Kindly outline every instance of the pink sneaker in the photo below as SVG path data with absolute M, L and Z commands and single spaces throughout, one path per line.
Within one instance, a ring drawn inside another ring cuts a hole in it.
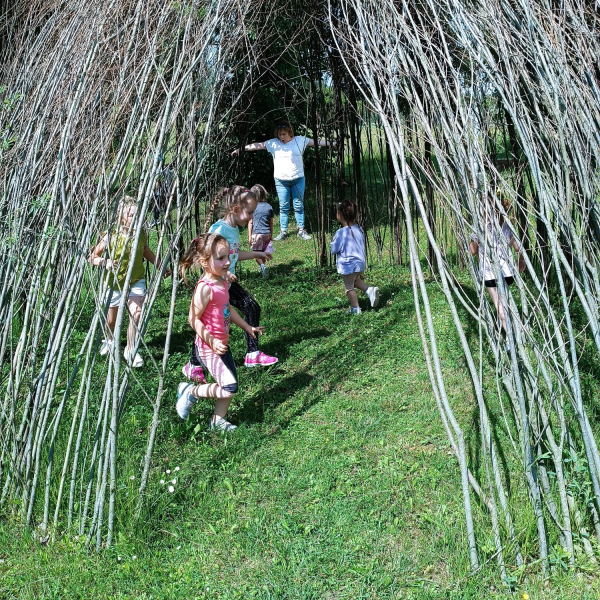
M 258 355 L 251 358 L 247 355 L 246 355 L 244 363 L 246 367 L 265 366 L 269 366 L 274 364 L 278 362 L 278 357 L 269 356 L 265 354 L 261 351 L 259 351 Z
M 182 369 L 183 375 L 197 384 L 207 384 L 202 367 L 198 366 L 194 366 L 187 362 Z

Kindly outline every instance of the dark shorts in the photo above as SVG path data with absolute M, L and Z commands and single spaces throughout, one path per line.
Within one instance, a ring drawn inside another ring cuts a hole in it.
M 497 280 L 495 279 L 489 279 L 491 280 L 486 280 L 485 279 L 484 284 L 486 288 L 496 288 L 497 286 Z M 514 283 L 514 278 L 511 276 L 507 276 L 509 277 L 504 277 L 504 280 L 507 286 L 509 286 Z

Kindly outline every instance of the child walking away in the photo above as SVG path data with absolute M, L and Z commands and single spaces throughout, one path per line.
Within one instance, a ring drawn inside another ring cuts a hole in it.
M 262 251 L 273 252 L 273 247 L 272 243 L 273 235 L 273 208 L 266 200 L 268 196 L 266 189 L 261 184 L 256 184 L 250 190 L 254 195 L 257 201 L 257 205 L 251 219 L 248 224 L 248 230 L 249 242 L 253 251 Z M 263 278 L 268 279 L 269 273 L 265 260 L 257 257 L 256 261 L 260 269 Z
M 230 283 L 229 292 L 231 305 L 241 311 L 247 324 L 253 327 L 259 327 L 261 308 L 254 298 L 238 283 L 235 274 L 235 267 L 238 260 L 261 259 L 265 261 L 271 260 L 272 256 L 270 252 L 258 251 L 245 252 L 239 250 L 240 241 L 239 228 L 248 224 L 256 208 L 257 204 L 254 194 L 248 189 L 241 186 L 234 186 L 222 190 L 214 200 L 207 219 L 208 224 L 216 207 L 223 205 L 225 216 L 210 227 L 209 232 L 221 235 L 228 241 L 230 248 L 230 262 L 229 271 L 223 278 Z M 246 339 L 247 351 L 244 363 L 246 367 L 269 366 L 276 363 L 278 359 L 263 353 L 258 347 L 258 339 L 246 332 Z
M 379 302 L 379 289 L 375 287 L 368 287 L 361 277 L 366 265 L 364 232 L 360 226 L 356 224 L 356 205 L 349 201 L 338 202 L 336 218 L 342 226 L 336 233 L 331 243 L 331 253 L 337 256 L 337 271 L 342 275 L 346 293 L 350 303 L 350 308 L 346 314 L 358 315 L 362 311 L 359 307 L 355 287 L 365 292 L 369 298 L 372 307 L 376 307 Z
M 117 213 L 120 217 L 120 225 L 112 235 L 105 233 L 92 250 L 88 260 L 92 265 L 104 268 L 109 272 L 106 281 L 110 298 L 106 297 L 109 304 L 106 320 L 106 337 L 101 344 L 100 355 L 106 355 L 113 345 L 113 334 L 126 278 L 130 263 L 134 262 L 128 293 L 127 306 L 129 313 L 129 326 L 127 330 L 127 343 L 124 350 L 124 358 L 134 367 L 141 367 L 144 361 L 138 353 L 131 357 L 134 345 L 146 292 L 145 272 L 143 262 L 144 258 L 156 266 L 156 257 L 147 244 L 147 234 L 143 229 L 140 233 L 138 246 L 131 248 L 136 236 L 136 231 L 129 231 L 136 211 L 136 200 L 130 196 L 126 196 L 122 199 Z M 170 275 L 170 270 L 165 270 L 165 276 Z M 102 255 L 107 251 L 108 257 Z
M 225 419 L 231 400 L 238 388 L 236 368 L 228 345 L 230 322 L 234 323 L 243 329 L 247 335 L 254 338 L 265 329 L 247 324 L 235 310 L 230 310 L 230 299 L 227 282 L 223 280 L 231 264 L 229 243 L 221 235 L 210 233 L 200 236 L 192 242 L 180 263 L 180 272 L 186 282 L 186 273 L 189 268 L 204 268 L 204 274 L 197 284 L 192 299 L 189 314 L 189 322 L 196 333 L 195 343 L 197 356 L 202 366 L 208 370 L 216 383 L 195 385 L 190 383 L 179 383 L 176 407 L 177 412 L 182 419 L 187 418 L 193 405 L 197 398 L 216 398 L 214 412 L 209 421 L 210 428 L 231 431 L 237 428 Z
M 526 267 L 519 245 L 512 233 L 512 229 L 500 210 L 500 205 L 505 215 L 509 215 L 512 209 L 511 201 L 506 196 L 498 194 L 498 205 L 492 195 L 488 196 L 487 201 L 482 201 L 485 240 L 480 240 L 474 232 L 471 236 L 470 251 L 473 256 L 477 255 L 479 259 L 479 269 L 484 285 L 492 300 L 500 320 L 501 327 L 506 334 L 506 319 L 504 309 L 498 291 L 498 284 L 493 266 L 494 259 L 498 262 L 505 285 L 510 286 L 514 281 L 514 273 L 509 254 L 509 246 L 518 254 L 518 268 L 521 273 Z

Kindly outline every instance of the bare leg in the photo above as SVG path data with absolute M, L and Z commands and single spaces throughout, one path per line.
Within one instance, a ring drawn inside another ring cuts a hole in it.
M 196 386 L 189 391 L 194 397 L 211 398 L 215 398 L 216 400 L 214 412 L 211 419 L 213 422 L 217 421 L 221 418 L 224 418 L 226 414 L 234 394 L 223 390 L 218 384 L 215 383 L 211 384 L 204 384 Z
M 219 419 L 224 418 L 227 413 L 233 395 L 225 398 L 217 398 L 214 411 L 211 417 L 211 422 L 216 423 Z
M 106 318 L 106 323 L 105 332 L 106 338 L 109 342 L 113 339 L 114 335 L 113 335 L 117 317 L 118 311 L 118 307 L 109 307 Z
M 357 295 L 355 290 L 351 290 L 346 292 L 350 303 L 351 308 L 357 308 L 358 306 L 358 302 Z
M 135 342 L 142 310 L 142 306 L 146 296 L 130 296 L 128 300 L 128 306 L 130 318 L 127 333 L 127 338 L 126 351 L 129 352 L 133 349 Z
M 205 348 L 198 348 L 200 357 L 212 376 L 219 383 L 198 385 L 189 391 L 194 397 L 216 398 L 215 407 L 211 420 L 213 423 L 225 417 L 231 401 L 237 389 L 237 378 L 234 365 L 233 360 L 229 351 L 222 357 Z
M 508 331 L 507 330 L 504 311 L 503 307 L 500 301 L 499 294 L 497 288 L 487 287 L 487 290 L 497 311 L 499 317 L 501 322 L 501 326 L 504 332 Z
M 364 292 L 366 292 L 369 286 L 359 277 L 358 276 L 355 282 L 355 287 L 363 291 Z

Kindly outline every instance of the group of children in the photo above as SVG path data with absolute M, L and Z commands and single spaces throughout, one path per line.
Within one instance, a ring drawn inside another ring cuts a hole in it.
M 181 383 L 178 387 L 176 410 L 181 418 L 186 419 L 197 398 L 215 398 L 215 408 L 208 427 L 228 431 L 237 429 L 225 419 L 232 398 L 238 388 L 236 367 L 228 345 L 230 324 L 234 323 L 244 330 L 247 350 L 244 361 L 246 367 L 271 366 L 279 360 L 259 350 L 258 337 L 265 329 L 259 325 L 261 312 L 260 304 L 236 281 L 235 268 L 239 260 L 257 260 L 263 278 L 269 277 L 267 262 L 273 258 L 273 209 L 267 201 L 267 193 L 264 187 L 255 184 L 251 189 L 235 186 L 221 190 L 210 207 L 204 229 L 209 231 L 193 240 L 179 264 L 179 271 L 185 282 L 188 269 L 202 270 L 202 276 L 196 285 L 189 310 L 189 323 L 195 333 L 190 359 L 181 372 L 194 383 Z M 126 195 L 119 205 L 120 225 L 114 232 L 104 234 L 92 250 L 89 260 L 91 264 L 107 270 L 105 338 L 100 349 L 101 356 L 113 350 L 113 333 L 120 306 L 127 306 L 130 317 L 124 356 L 131 367 L 142 367 L 142 356 L 133 352 L 146 290 L 143 262 L 144 258 L 159 268 L 154 254 L 148 246 L 147 235 L 143 228 L 131 227 L 137 210 L 135 199 Z M 518 269 L 523 272 L 525 265 L 519 246 L 505 217 L 511 210 L 510 202 L 503 196 L 497 201 L 491 197 L 481 203 L 484 208 L 485 240 L 480 240 L 474 233 L 471 237 L 470 252 L 479 256 L 481 276 L 497 310 L 501 327 L 506 330 L 505 316 L 497 290 L 497 281 L 491 258 L 496 256 L 505 284 L 511 285 L 514 274 L 507 248 L 512 247 L 518 255 Z M 337 204 L 336 217 L 341 226 L 331 241 L 331 253 L 337 256 L 337 270 L 342 276 L 350 307 L 347 312 L 352 315 L 360 314 L 356 289 L 363 290 L 374 308 L 379 303 L 379 288 L 366 285 L 362 277 L 366 264 L 364 231 L 357 223 L 357 207 L 353 202 L 343 201 Z M 240 251 L 240 227 L 247 226 L 252 251 Z M 131 271 L 128 298 L 121 297 L 129 271 Z M 223 213 L 222 218 L 210 225 L 214 212 L 220 207 Z M 208 384 L 203 373 L 206 368 L 216 383 Z M 172 272 L 165 268 L 164 275 L 169 276 Z
M 178 387 L 176 411 L 185 420 L 197 398 L 215 398 L 215 408 L 209 422 L 210 429 L 233 431 L 237 427 L 225 419 L 232 398 L 238 388 L 236 367 L 228 345 L 230 324 L 234 323 L 245 332 L 247 350 L 244 362 L 246 367 L 271 366 L 279 360 L 259 350 L 258 337 L 265 329 L 259 325 L 261 310 L 259 303 L 236 281 L 235 268 L 239 260 L 256 260 L 264 278 L 269 276 L 266 263 L 272 259 L 273 209 L 267 202 L 267 193 L 263 186 L 255 185 L 251 189 L 235 186 L 221 190 L 210 207 L 204 233 L 192 241 L 179 264 L 179 272 L 186 282 L 188 269 L 203 270 L 193 292 L 188 320 L 195 333 L 190 359 L 181 371 L 193 383 L 181 383 Z M 110 239 L 105 235 L 93 249 L 89 261 L 108 270 L 106 302 L 109 306 L 105 327 L 106 335 L 99 354 L 107 354 L 112 348 L 114 326 L 130 261 L 134 262 L 127 301 L 130 320 L 124 356 L 134 368 L 144 364 L 138 353 L 132 356 L 137 328 L 145 295 L 143 258 L 155 264 L 155 256 L 148 246 L 146 233 L 141 230 L 135 252 L 130 251 L 136 236 L 130 230 L 135 210 L 135 200 L 126 196 L 119 207 L 121 223 Z M 331 251 L 337 258 L 337 269 L 343 278 L 350 305 L 348 313 L 355 315 L 361 313 L 355 288 L 365 291 L 373 308 L 379 303 L 379 288 L 367 286 L 361 276 L 366 267 L 364 231 L 356 222 L 356 205 L 348 200 L 337 205 L 337 219 L 342 226 L 332 240 Z M 240 251 L 240 227 L 247 226 L 252 251 Z M 212 215 L 219 206 L 224 215 L 208 228 Z M 206 383 L 204 368 L 210 373 L 215 383 Z

